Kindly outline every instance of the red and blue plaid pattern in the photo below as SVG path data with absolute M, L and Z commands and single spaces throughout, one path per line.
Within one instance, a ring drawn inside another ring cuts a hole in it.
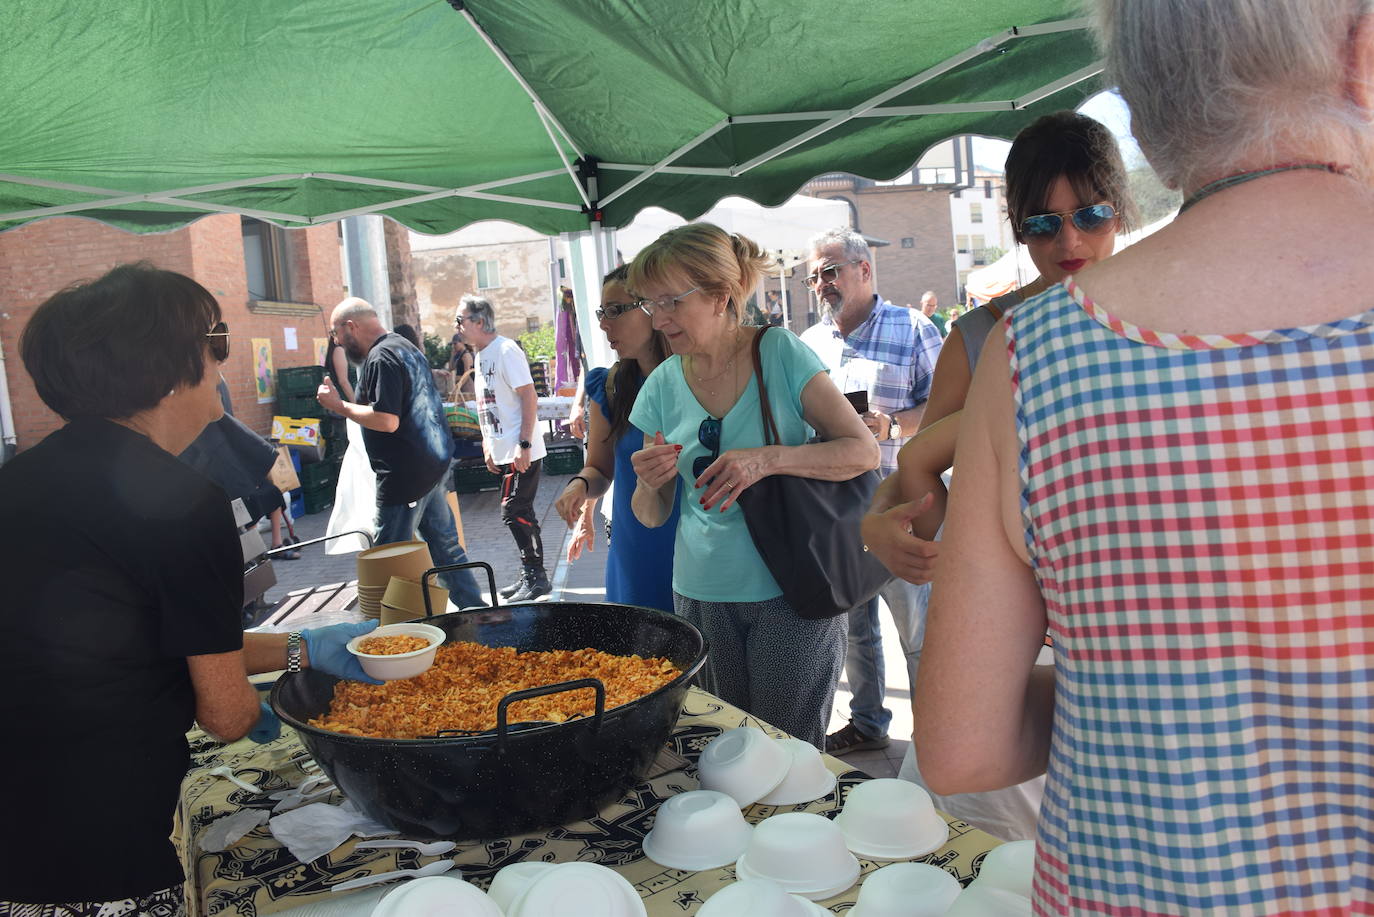
M 1094 305 L 1070 282 L 1010 312 L 1008 346 L 1022 455 L 1022 506 L 1028 548 L 1047 607 L 1057 666 L 1054 735 L 1038 839 L 1037 914 L 1374 914 L 1374 395 L 1374 311 L 1322 326 L 1238 335 L 1168 335 L 1134 327 Z

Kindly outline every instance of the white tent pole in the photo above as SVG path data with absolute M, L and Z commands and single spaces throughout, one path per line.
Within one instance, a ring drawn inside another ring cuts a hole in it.
M 657 170 L 662 174 L 679 174 L 728 177 L 730 173 L 729 167 L 702 167 L 665 166 Z M 603 163 L 599 163 L 599 168 L 623 171 L 643 172 L 655 168 L 653 165 L 643 164 L 615 163 Z
M 784 327 L 791 328 L 791 319 L 789 298 L 786 286 L 785 271 L 785 260 L 780 254 L 778 259 L 779 273 L 780 293 L 783 311 Z
M 653 166 L 641 173 L 629 182 L 617 189 L 599 202 L 602 207 L 606 206 L 644 181 L 661 171 L 679 157 L 697 146 L 730 124 L 728 116 L 666 156 Z
M 570 135 L 548 108 L 507 56 L 496 44 L 465 7 L 458 5 L 457 10 L 484 41 L 492 52 L 524 90 L 539 111 L 546 117 L 577 155 L 577 158 L 585 158 L 585 154 L 572 139 Z
M 429 185 L 370 178 L 333 173 L 310 173 L 303 177 L 369 186 L 425 192 L 450 191 L 482 191 L 553 177 L 564 173 L 562 169 L 551 169 L 538 172 L 487 181 L 454 189 L 443 186 Z
M 1013 104 L 1018 109 L 1027 107 L 1063 89 L 1102 73 L 1105 68 L 1105 63 L 1100 60 L 1041 87 L 1014 100 Z
M 548 120 L 536 105 L 536 111 L 545 130 L 568 175 L 572 180 L 587 209 L 591 209 L 592 205 L 587 193 L 554 134 Z
M 736 177 L 797 147 L 816 137 L 856 118 L 927 114 L 1010 110 L 1019 107 L 1018 100 L 967 103 L 935 106 L 906 106 L 883 109 L 882 104 L 1016 38 L 1080 30 L 1088 27 L 1089 22 L 1085 17 L 1009 29 L 988 38 L 850 109 L 821 112 L 728 116 L 674 151 L 602 200 L 604 207 L 655 174 L 669 170 L 673 161 L 732 123 L 761 123 L 777 121 L 826 119 L 822 123 L 740 165 L 728 168 L 728 175 Z M 1095 74 L 1090 66 L 1067 79 L 1057 88 L 1063 88 Z M 622 163 L 607 168 L 631 168 Z

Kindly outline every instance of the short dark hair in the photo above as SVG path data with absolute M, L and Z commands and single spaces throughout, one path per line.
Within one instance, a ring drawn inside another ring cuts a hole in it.
M 1053 185 L 1060 176 L 1065 177 L 1081 200 L 1095 202 L 1106 200 L 1117 210 L 1120 230 L 1131 230 L 1135 223 L 1135 209 L 1124 164 L 1115 139 L 1107 128 L 1096 120 L 1072 111 L 1061 111 L 1038 118 L 1017 135 L 1007 157 L 1005 171 L 1007 209 L 1015 240 L 1022 243 L 1021 224 L 1027 217 L 1046 212 Z
M 40 304 L 24 328 L 20 346 L 22 359 L 43 402 L 66 420 L 84 417 L 124 419 L 155 406 L 175 387 L 198 384 L 206 371 L 209 340 L 206 335 L 222 316 L 215 297 L 191 278 L 143 262 L 118 266 L 97 280 L 74 284 Z
M 419 337 L 414 327 L 408 324 L 399 324 L 394 327 L 393 331 L 422 350 L 424 349 Z

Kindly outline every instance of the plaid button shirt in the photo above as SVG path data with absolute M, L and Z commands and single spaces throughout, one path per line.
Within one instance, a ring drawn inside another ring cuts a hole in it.
M 831 377 L 842 393 L 867 391 L 870 410 L 891 415 L 924 404 L 929 396 L 935 365 L 943 339 L 935 325 L 918 310 L 898 307 L 875 295 L 876 304 L 870 316 L 848 336 L 843 335 L 829 314 L 801 335 L 801 340 L 810 346 L 829 368 Z M 881 456 L 880 472 L 884 477 L 897 469 L 897 453 L 910 436 L 880 442 Z

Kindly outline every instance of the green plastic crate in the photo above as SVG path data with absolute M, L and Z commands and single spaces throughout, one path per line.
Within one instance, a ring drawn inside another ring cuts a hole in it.
M 339 464 L 326 460 L 318 462 L 303 464 L 299 472 L 299 478 L 303 488 L 321 488 L 327 486 L 332 490 L 338 479 Z
M 279 395 L 303 395 L 307 394 L 313 397 L 325 375 L 325 369 L 321 366 L 305 366 L 278 369 L 276 373 L 276 390 Z
M 500 489 L 502 477 L 487 470 L 484 463 L 470 465 L 458 465 L 453 468 L 453 490 L 458 493 L 475 493 L 483 491 Z
M 543 473 L 549 475 L 564 475 L 577 474 L 584 465 L 582 449 L 576 445 L 571 444 L 553 449 L 549 449 L 543 461 Z
M 304 510 L 307 515 L 312 514 L 331 508 L 334 501 L 335 493 L 335 486 L 331 484 L 326 488 L 316 490 L 308 488 L 303 489 L 303 498 Z
M 313 392 L 306 395 L 283 394 L 279 392 L 276 401 L 278 415 L 294 418 L 321 418 L 324 412 Z

